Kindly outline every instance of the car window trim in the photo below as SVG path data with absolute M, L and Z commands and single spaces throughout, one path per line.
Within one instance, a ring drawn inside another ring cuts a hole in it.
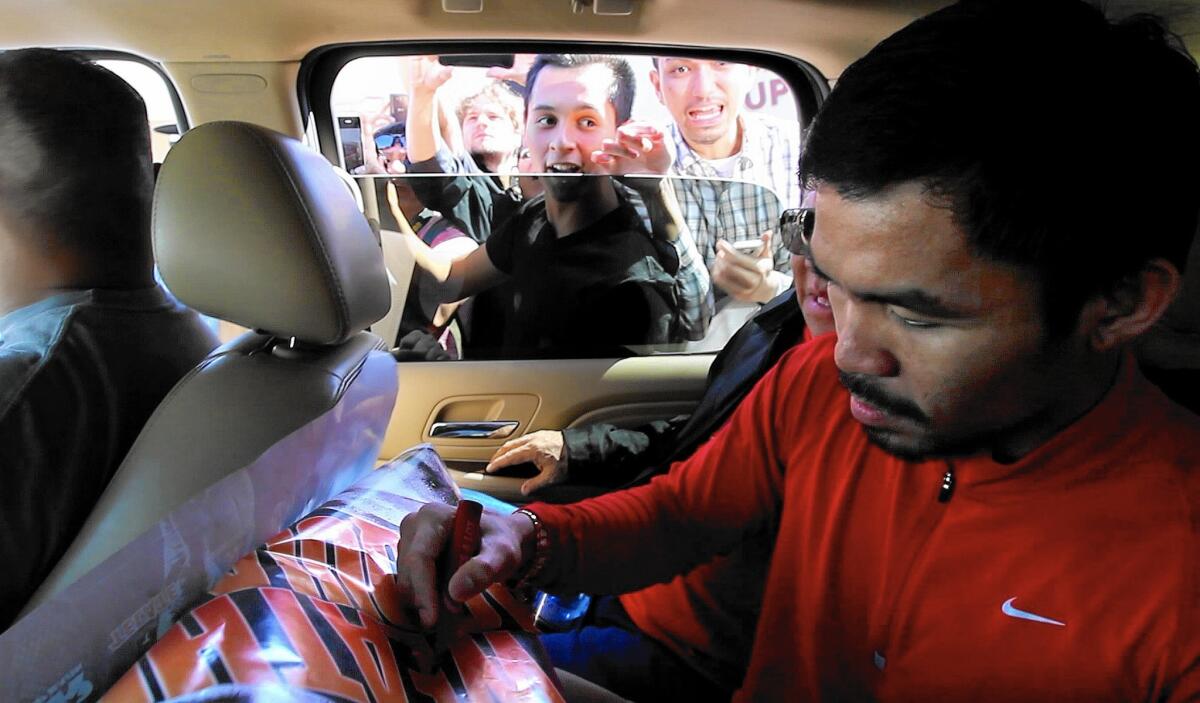
M 129 61 L 143 65 L 149 68 L 162 78 L 171 101 L 176 120 L 176 124 L 181 135 L 190 129 L 190 124 L 181 98 L 174 82 L 161 64 L 143 56 L 125 51 L 108 49 L 81 47 L 69 48 L 93 61 L 102 60 L 116 60 Z
M 341 70 L 352 60 L 367 57 L 477 53 L 597 53 L 629 56 L 670 54 L 674 56 L 703 58 L 752 64 L 771 71 L 787 82 L 796 101 L 802 130 L 806 128 L 830 90 L 828 81 L 815 66 L 799 58 L 777 52 L 755 49 L 710 48 L 639 42 L 576 41 L 564 40 L 487 40 L 459 39 L 431 41 L 394 41 L 336 44 L 319 47 L 308 53 L 302 61 L 297 81 L 297 98 L 306 128 L 308 115 L 313 118 L 322 155 L 335 167 L 340 167 L 335 119 L 330 107 L 333 84 Z

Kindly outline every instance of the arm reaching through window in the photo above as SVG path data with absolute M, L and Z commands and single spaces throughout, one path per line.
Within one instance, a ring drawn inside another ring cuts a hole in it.
M 439 302 L 447 303 L 469 297 L 499 284 L 506 278 L 505 274 L 493 265 L 485 247 L 478 247 L 464 257 L 452 258 L 435 251 L 415 236 L 403 236 L 402 240 L 409 249 L 415 262 L 417 275 L 430 276 L 436 283 L 435 288 Z

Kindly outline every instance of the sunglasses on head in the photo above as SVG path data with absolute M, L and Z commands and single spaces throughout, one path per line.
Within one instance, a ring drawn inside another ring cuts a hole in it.
M 374 141 L 377 149 L 382 150 L 392 148 L 397 146 L 406 147 L 406 142 L 405 135 L 401 134 L 386 134 L 374 136 Z
M 811 208 L 795 208 L 784 210 L 780 217 L 779 228 L 781 238 L 784 245 L 791 253 L 802 256 L 807 255 L 812 236 L 815 223 L 815 211 Z

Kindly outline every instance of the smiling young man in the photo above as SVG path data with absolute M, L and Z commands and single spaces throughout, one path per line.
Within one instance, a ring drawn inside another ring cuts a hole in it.
M 456 155 L 440 138 L 438 92 L 450 79 L 453 68 L 440 65 L 434 56 L 414 57 L 409 67 L 413 98 L 408 115 L 409 172 L 427 177 L 412 178 L 412 186 L 425 206 L 440 213 L 480 243 L 509 224 L 522 204 L 543 192 L 537 176 L 519 176 L 520 188 L 512 187 L 509 177 L 514 161 L 498 160 L 498 148 L 510 146 L 507 123 L 499 117 L 510 113 L 514 100 L 519 109 L 521 101 L 500 81 L 462 102 L 459 113 L 463 134 L 473 155 Z M 641 184 L 633 180 L 620 188 L 622 197 L 637 209 L 645 228 L 671 244 L 676 252 L 667 258 L 678 259 L 675 288 L 678 305 L 671 341 L 703 339 L 713 311 L 710 275 L 695 247 L 673 191 L 667 196 L 647 191 L 651 201 L 642 203 Z M 502 310 L 513 293 L 504 286 L 488 290 L 476 300 L 468 345 L 492 355 L 503 346 Z M 671 163 L 667 149 L 660 146 L 653 160 L 660 173 L 666 173 Z M 521 173 L 538 173 L 532 159 L 528 157 L 515 161 Z M 608 165 L 613 173 L 645 160 L 622 160 Z M 629 120 L 633 102 L 631 97 L 621 121 Z M 514 154 L 531 153 L 527 145 L 515 149 Z M 580 55 L 583 61 L 600 61 L 601 57 Z M 525 86 L 531 85 L 531 75 L 523 75 Z M 518 119 L 517 140 L 524 136 Z M 576 57 L 566 56 L 560 60 L 576 61 Z M 634 85 L 629 74 L 627 87 Z
M 745 111 L 745 98 L 754 83 L 757 69 L 747 64 L 680 57 L 656 57 L 650 77 L 657 96 L 673 118 L 668 130 L 675 157 L 673 172 L 687 177 L 675 182 L 686 222 L 722 296 L 765 303 L 791 284 L 787 252 L 775 231 L 781 211 L 801 205 L 801 191 L 795 172 L 799 154 L 799 127 Z M 759 240 L 768 232 L 775 234 L 757 255 L 736 251 L 729 242 Z
M 646 125 L 627 124 L 634 94 L 634 79 L 629 64 L 620 58 L 586 55 L 539 55 L 531 68 L 527 85 L 525 141 L 533 170 L 550 174 L 540 178 L 545 194 L 529 201 L 476 251 L 455 261 L 436 256 L 413 238 L 407 238 L 422 273 L 438 282 L 444 301 L 455 300 L 506 282 L 511 293 L 504 315 L 502 353 L 506 356 L 592 356 L 623 355 L 623 345 L 666 343 L 670 339 L 677 313 L 673 274 L 678 264 L 669 245 L 655 247 L 635 210 L 619 194 L 609 173 L 639 171 L 646 162 L 667 157 L 661 134 Z M 667 207 L 660 182 L 639 182 L 650 211 Z
M 434 566 L 452 510 L 430 505 L 403 523 L 398 588 L 431 625 L 443 605 L 462 601 L 490 582 L 517 576 L 554 591 L 622 592 L 670 578 L 763 532 L 775 535 L 758 626 L 739 700 L 1195 700 L 1200 694 L 1200 533 L 1200 418 L 1172 402 L 1142 377 L 1128 347 L 1162 315 L 1175 294 L 1200 211 L 1200 178 L 1172 166 L 1200 161 L 1200 81 L 1194 61 L 1172 47 L 1157 24 L 1145 18 L 1110 25 L 1096 9 L 1076 0 L 967 0 L 936 12 L 891 36 L 843 73 L 812 128 L 800 174 L 817 192 L 812 262 L 827 278 L 837 334 L 797 348 L 768 373 L 711 441 L 649 485 L 570 506 L 541 505 L 484 520 L 484 550 L 438 589 Z M 1119 180 L 1126 207 L 1109 207 L 1114 177 Z M 1118 109 L 1111 101 L 1114 84 L 1125 91 Z M 1013 120 L 1014 101 L 1029 110 Z

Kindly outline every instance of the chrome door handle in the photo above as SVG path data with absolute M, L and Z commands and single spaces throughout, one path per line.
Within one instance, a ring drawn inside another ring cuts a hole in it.
M 501 439 L 510 436 L 518 426 L 518 421 L 477 421 L 473 422 L 438 422 L 433 424 L 429 433 L 431 437 L 483 439 Z

